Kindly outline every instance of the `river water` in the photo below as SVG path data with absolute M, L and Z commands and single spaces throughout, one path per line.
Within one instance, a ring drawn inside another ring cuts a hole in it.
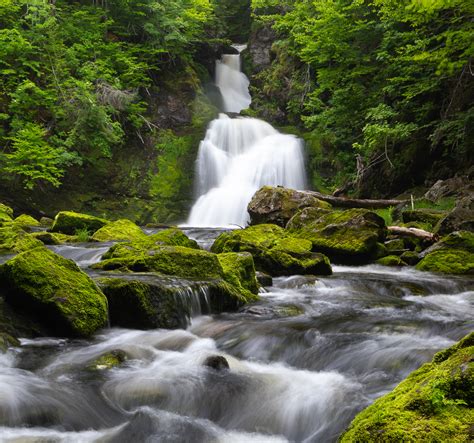
M 473 329 L 474 300 L 473 279 L 438 276 L 409 269 L 387 268 L 378 266 L 352 267 L 334 266 L 334 275 L 322 278 L 295 276 L 274 279 L 274 286 L 263 289 L 260 301 L 233 313 L 205 316 L 197 312 L 186 330 L 149 330 L 104 329 L 89 340 L 71 340 L 52 338 L 22 339 L 22 346 L 0 356 L 0 442 L 334 442 L 358 411 L 391 389 L 412 371 L 431 358 L 435 352 L 452 344 Z M 83 244 L 51 247 L 57 252 L 74 260 L 85 269 L 98 260 L 110 244 Z M 89 363 L 105 352 L 117 349 L 124 351 L 129 359 L 116 369 L 100 371 L 86 370 Z M 207 247 L 221 231 L 193 229 L 186 232 Z M 203 366 L 204 359 L 216 355 L 225 356 L 230 370 L 217 371 Z

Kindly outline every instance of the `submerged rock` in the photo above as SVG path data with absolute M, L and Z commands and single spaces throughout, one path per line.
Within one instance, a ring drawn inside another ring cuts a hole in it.
M 97 242 L 116 241 L 126 240 L 131 241 L 143 239 L 147 237 L 138 225 L 126 219 L 121 219 L 110 223 L 109 223 L 97 230 L 92 236 L 92 240 Z
M 337 262 L 355 264 L 368 263 L 378 254 L 378 243 L 384 241 L 386 234 L 385 223 L 383 219 L 373 212 L 363 209 L 353 209 L 342 211 L 327 211 L 323 209 L 311 208 L 306 208 L 293 217 L 287 225 L 287 230 L 295 237 L 311 241 L 313 250 L 324 253 Z
M 62 211 L 57 214 L 52 225 L 51 230 L 53 232 L 60 232 L 66 234 L 73 235 L 82 230 L 88 231 L 89 233 L 93 233 L 109 223 L 108 220 L 85 214 L 67 211 Z
M 284 228 L 287 223 L 298 211 L 307 207 L 315 207 L 319 208 L 330 209 L 331 205 L 305 192 L 295 190 L 282 187 L 278 187 L 264 186 L 254 194 L 248 206 L 248 211 L 250 215 L 251 224 L 257 224 L 266 223 L 275 224 Z
M 422 259 L 416 266 L 418 270 L 452 274 L 474 274 L 474 233 L 466 231 L 459 231 L 446 236 L 442 240 L 426 250 L 421 255 Z
M 229 364 L 226 358 L 222 356 L 216 355 L 215 356 L 211 356 L 207 357 L 203 363 L 204 366 L 211 368 L 217 371 L 229 370 L 230 368 Z
M 122 364 L 127 361 L 128 357 L 126 353 L 123 350 L 118 349 L 110 351 L 103 354 L 98 357 L 87 366 L 87 369 L 94 371 L 108 370 L 121 365 Z
M 340 438 L 341 443 L 389 442 L 418 442 L 422 441 L 439 442 L 466 442 L 472 440 L 472 426 L 474 419 L 474 333 L 471 333 L 457 344 L 435 355 L 431 363 L 427 363 L 412 373 L 390 393 L 378 399 L 370 406 L 356 416 L 349 428 Z
M 107 300 L 103 294 L 89 277 L 79 269 L 75 263 L 56 254 L 43 247 L 39 247 L 20 254 L 0 266 L 0 293 L 5 297 L 6 301 L 16 309 L 26 312 L 54 334 L 62 336 L 89 336 L 107 323 Z
M 246 229 L 226 232 L 220 235 L 213 244 L 211 251 L 218 253 L 235 252 L 249 252 L 253 256 L 255 264 L 257 270 L 269 273 L 274 276 L 279 276 L 297 274 L 311 274 L 328 275 L 332 273 L 331 267 L 327 257 L 321 254 L 311 252 L 311 241 L 293 237 L 277 225 L 263 224 L 250 227 Z

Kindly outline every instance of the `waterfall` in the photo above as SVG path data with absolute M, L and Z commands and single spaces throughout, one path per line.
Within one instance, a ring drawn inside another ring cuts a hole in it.
M 296 189 L 303 189 L 306 184 L 302 141 L 295 136 L 280 133 L 268 123 L 254 118 L 230 118 L 225 114 L 220 114 L 219 118 L 211 122 L 204 139 L 200 145 L 196 165 L 196 202 L 193 207 L 187 223 L 190 226 L 218 227 L 234 225 L 245 226 L 248 220 L 247 206 L 253 195 L 261 186 L 268 185 L 275 186 L 279 185 Z M 240 55 L 224 55 L 217 65 L 216 82 L 222 93 L 225 112 L 239 112 L 250 104 L 251 99 L 248 93 L 248 79 L 240 70 Z

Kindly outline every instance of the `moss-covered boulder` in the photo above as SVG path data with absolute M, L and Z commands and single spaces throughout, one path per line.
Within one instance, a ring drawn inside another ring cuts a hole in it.
M 30 229 L 31 227 L 35 227 L 40 226 L 40 222 L 38 221 L 34 218 L 28 215 L 24 214 L 23 214 L 18 217 L 14 219 L 14 223 L 19 226 L 26 230 Z
M 92 236 L 92 240 L 99 242 L 128 240 L 127 241 L 139 240 L 146 237 L 146 236 L 139 226 L 127 219 L 121 219 L 107 224 L 95 232 Z
M 246 299 L 243 291 L 220 279 L 199 282 L 171 279 L 152 274 L 137 274 L 133 276 L 117 276 L 99 279 L 99 284 L 106 295 L 109 303 L 110 321 L 112 326 L 116 326 L 140 329 L 149 329 L 162 328 L 169 329 L 184 328 L 188 326 L 193 315 L 215 313 L 226 311 L 233 311 L 256 297 L 250 293 L 250 299 Z
M 400 257 L 404 262 L 411 266 L 416 266 L 414 265 L 418 264 L 421 259 L 419 255 L 419 254 L 414 251 L 405 251 Z
M 0 203 L 0 227 L 3 222 L 11 222 L 13 218 L 13 209 L 8 206 L 4 204 Z
M 385 239 L 386 231 L 384 220 L 373 212 L 363 209 L 353 209 L 342 211 L 327 211 L 322 209 L 306 208 L 292 218 L 287 225 L 287 229 L 292 235 L 312 242 L 313 250 L 326 254 L 334 261 L 342 263 L 360 264 L 370 262 L 377 253 L 378 243 Z
M 224 274 L 224 279 L 235 287 L 249 300 L 255 299 L 258 292 L 258 285 L 253 257 L 250 253 L 242 252 L 244 253 L 226 253 L 218 255 L 218 259 L 222 267 Z
M 92 234 L 110 222 L 108 220 L 85 214 L 67 211 L 62 211 L 57 214 L 52 225 L 51 230 L 53 232 L 60 232 L 66 234 L 73 235 L 80 231 L 87 231 Z
M 300 210 L 307 207 L 313 207 L 330 209 L 332 205 L 319 199 L 307 192 L 299 191 L 278 186 L 279 187 L 264 186 L 254 194 L 247 208 L 250 215 L 251 224 L 275 224 L 285 228 L 288 221 Z
M 405 266 L 408 264 L 402 260 L 399 256 L 394 255 L 390 255 L 376 260 L 376 264 L 382 265 L 385 266 Z
M 115 349 L 104 353 L 92 361 L 87 365 L 87 369 L 93 371 L 100 371 L 109 370 L 119 366 L 126 362 L 128 358 L 127 354 L 123 350 Z
M 130 242 L 124 243 L 119 243 L 111 247 L 103 257 L 103 259 L 122 258 L 135 256 L 152 255 L 164 246 L 178 246 L 193 249 L 200 249 L 198 245 L 195 241 L 190 239 L 180 230 L 176 228 L 171 228 L 159 232 L 156 234 L 148 236 L 145 235 Z
M 60 233 L 55 233 L 43 231 L 33 232 L 31 236 L 46 245 L 58 245 L 66 243 L 76 243 L 81 241 L 78 236 L 69 235 Z
M 245 229 L 226 232 L 218 237 L 211 248 L 212 252 L 218 253 L 239 252 L 249 252 L 253 256 L 255 264 L 257 270 L 266 272 L 273 276 L 299 274 L 308 274 L 329 275 L 332 271 L 328 258 L 322 254 L 311 252 L 312 245 L 310 241 L 292 236 L 278 225 L 262 224 Z
M 418 270 L 451 274 L 474 274 L 474 233 L 466 231 L 460 231 L 450 234 L 421 254 L 422 259 L 416 266 Z
M 15 223 L 6 223 L 0 226 L 0 253 L 19 253 L 42 245 L 42 243 L 31 235 L 26 232 L 19 226 Z
M 0 266 L 0 293 L 11 306 L 26 312 L 56 335 L 65 336 L 89 336 L 107 323 L 107 302 L 104 295 L 90 278 L 78 268 L 75 263 L 56 254 L 43 247 L 39 247 L 20 254 Z
M 471 333 L 456 345 L 435 355 L 431 363 L 427 363 L 412 373 L 390 393 L 377 400 L 370 406 L 356 416 L 349 428 L 340 438 L 341 443 L 355 443 L 378 442 L 394 443 L 403 442 L 411 443 L 422 442 L 472 442 L 472 427 L 474 420 L 474 333 Z
M 446 216 L 447 212 L 442 210 L 428 209 L 424 209 L 406 210 L 402 212 L 402 221 L 405 223 L 416 222 L 432 226 L 435 226 L 440 220 Z

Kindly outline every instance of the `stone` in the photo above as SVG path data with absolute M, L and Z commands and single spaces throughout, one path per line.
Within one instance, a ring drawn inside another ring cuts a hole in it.
M 13 218 L 13 209 L 10 207 L 2 203 L 0 203 L 0 227 L 3 222 L 11 222 Z
M 256 272 L 256 274 L 257 280 L 260 285 L 264 287 L 273 285 L 273 279 L 270 275 L 263 272 Z
M 51 230 L 53 232 L 59 232 L 71 235 L 76 235 L 78 231 L 88 231 L 89 235 L 93 233 L 109 223 L 108 220 L 85 214 L 67 211 L 62 211 L 57 214 L 52 225 Z
M 421 259 L 420 260 L 419 254 L 413 251 L 405 251 L 400 257 L 405 263 L 411 266 L 415 266 Z
M 458 176 L 445 180 L 439 180 L 425 193 L 424 198 L 425 198 L 434 202 L 441 200 L 443 198 L 451 196 L 459 196 L 471 194 L 474 190 L 473 188 L 472 181 L 467 177 Z
M 11 223 L 4 223 L 0 228 L 0 253 L 20 253 L 43 245 L 42 243 L 30 234 L 24 231 L 21 227 L 14 223 L 10 222 Z
M 451 232 L 464 230 L 467 231 L 474 232 L 474 199 L 470 196 L 462 199 L 457 202 L 455 208 L 443 218 L 439 221 L 434 230 L 438 235 L 446 235 Z
M 446 216 L 446 211 L 437 210 L 429 209 L 417 209 L 415 210 L 406 210 L 402 212 L 402 221 L 405 223 L 416 222 L 429 225 L 434 226 L 444 217 Z
M 88 364 L 87 369 L 93 371 L 100 371 L 112 369 L 121 365 L 128 360 L 128 356 L 124 351 L 119 349 L 115 349 L 107 352 L 101 355 Z
M 229 283 L 236 287 L 238 291 L 242 293 L 247 300 L 255 299 L 258 292 L 258 285 L 253 257 L 250 253 L 246 252 L 238 253 L 232 252 L 217 255 L 220 264 L 221 264 L 224 274 L 224 279 Z
M 230 368 L 229 364 L 226 358 L 222 356 L 216 355 L 214 356 L 208 356 L 203 363 L 204 366 L 211 368 L 217 371 L 220 371 L 229 370 Z
M 375 263 L 379 265 L 388 266 L 405 266 L 408 264 L 402 260 L 401 257 L 394 255 L 390 255 L 385 257 L 384 257 L 377 260 L 376 261 Z
M 331 205 L 305 192 L 281 187 L 264 186 L 254 194 L 248 206 L 248 212 L 250 215 L 251 224 L 275 224 L 284 228 L 287 223 L 298 211 L 307 207 L 314 207 L 318 208 L 331 209 Z
M 130 241 L 143 239 L 147 237 L 138 225 L 126 219 L 121 219 L 109 223 L 102 227 L 93 234 L 91 239 L 98 242 L 117 241 Z
M 385 222 L 380 216 L 366 209 L 351 209 L 343 211 L 329 211 L 317 208 L 305 208 L 293 217 L 287 224 L 287 230 L 295 237 L 311 241 L 312 245 L 312 250 L 326 254 L 330 259 L 336 262 L 350 264 L 362 264 L 370 262 L 379 252 L 379 242 L 383 242 L 386 236 Z
M 0 292 L 5 298 L 6 302 L 16 309 L 27 313 L 46 328 L 50 330 L 52 334 L 60 336 L 87 337 L 107 324 L 107 301 L 104 295 L 91 279 L 79 269 L 75 263 L 56 254 L 42 246 L 21 253 L 0 266 Z
M 18 217 L 14 219 L 14 223 L 24 229 L 29 231 L 31 227 L 35 227 L 40 226 L 40 223 L 34 218 L 28 215 L 24 214 L 23 214 Z
M 210 250 L 217 253 L 238 252 L 249 252 L 253 257 L 257 270 L 276 276 L 299 274 L 309 274 L 330 275 L 332 271 L 328 258 L 322 254 L 311 252 L 312 245 L 310 241 L 292 236 L 285 230 L 278 226 L 269 224 L 260 224 L 245 229 L 226 232 L 218 237 Z

